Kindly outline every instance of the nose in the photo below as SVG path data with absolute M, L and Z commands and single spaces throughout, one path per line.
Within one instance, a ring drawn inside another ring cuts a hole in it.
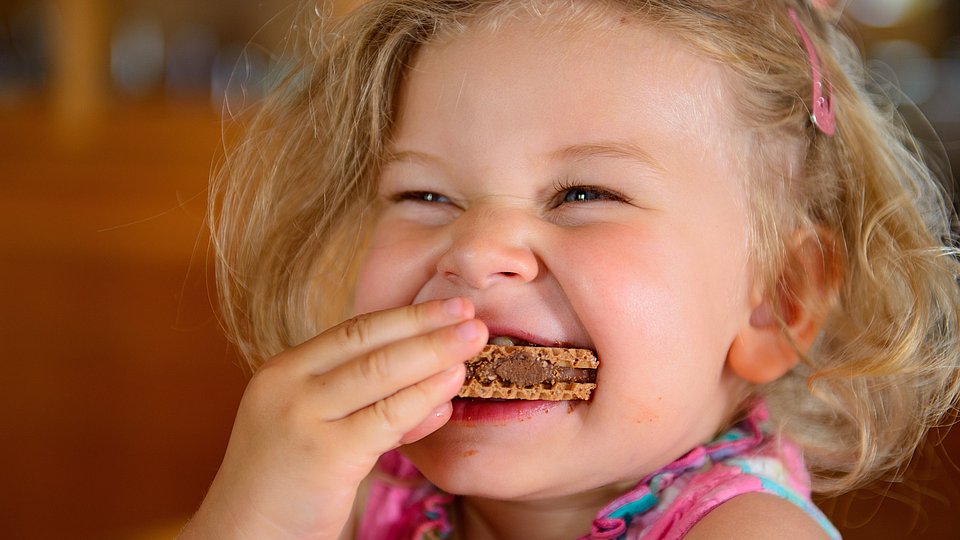
M 448 248 L 441 256 L 437 264 L 437 272 L 447 280 L 481 290 L 500 284 L 529 282 L 536 278 L 540 270 L 540 262 L 530 244 L 534 227 L 531 221 L 537 218 L 529 216 L 521 209 L 511 208 L 501 209 L 484 206 L 467 209 L 452 225 L 450 243 Z

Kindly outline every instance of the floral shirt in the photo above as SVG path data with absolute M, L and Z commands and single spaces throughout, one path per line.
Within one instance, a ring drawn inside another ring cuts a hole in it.
M 667 540 L 680 539 L 703 517 L 722 503 L 744 493 L 766 493 L 780 497 L 796 505 L 817 521 L 831 538 L 840 539 L 839 533 L 810 499 L 810 482 L 799 449 L 787 439 L 772 436 L 766 428 L 767 411 L 761 403 L 753 409 L 747 418 L 709 443 L 695 448 L 677 460 L 644 478 L 629 492 L 611 502 L 599 511 L 592 523 L 590 532 L 581 536 L 578 540 L 622 539 Z M 379 474 L 375 475 L 357 536 L 358 540 L 436 540 L 450 538 L 454 527 L 451 518 L 455 498 L 426 482 L 413 465 L 396 451 L 383 456 L 378 466 Z

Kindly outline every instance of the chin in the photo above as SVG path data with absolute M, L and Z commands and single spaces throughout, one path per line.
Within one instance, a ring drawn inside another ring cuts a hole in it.
M 546 491 L 543 474 L 538 474 L 536 465 L 528 458 L 505 459 L 504 453 L 494 451 L 481 445 L 463 441 L 456 443 L 441 441 L 444 437 L 435 434 L 420 441 L 404 447 L 401 452 L 413 462 L 424 476 L 434 485 L 446 492 L 462 496 L 472 496 L 504 500 L 517 500 L 527 498 Z
M 513 482 L 508 486 L 500 469 L 500 465 L 489 453 L 470 445 L 437 444 L 437 436 L 431 436 L 425 439 L 404 447 L 401 452 L 414 463 L 418 469 L 432 484 L 451 494 L 501 498 L 513 489 Z
M 562 467 L 554 465 L 540 453 L 531 450 L 504 452 L 499 448 L 461 441 L 454 443 L 448 441 L 438 444 L 443 437 L 441 433 L 438 437 L 432 436 L 403 448 L 401 452 L 414 463 L 427 480 L 445 492 L 460 496 L 476 497 L 508 501 L 536 500 L 568 495 L 597 488 L 592 482 L 597 479 L 596 475 L 590 474 L 572 476 L 564 473 Z M 580 485 L 589 478 L 591 485 Z

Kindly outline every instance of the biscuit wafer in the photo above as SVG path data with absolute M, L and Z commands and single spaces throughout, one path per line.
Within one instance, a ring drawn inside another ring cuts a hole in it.
M 553 347 L 487 345 L 480 354 L 466 362 L 467 375 L 458 396 L 473 398 L 543 400 L 587 400 L 596 386 L 596 369 L 599 363 L 594 353 L 588 350 Z

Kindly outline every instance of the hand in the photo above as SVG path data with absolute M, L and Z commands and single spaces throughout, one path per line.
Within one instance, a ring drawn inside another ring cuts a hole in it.
M 488 330 L 474 315 L 474 307 L 467 299 L 455 298 L 399 308 L 353 318 L 269 360 L 252 378 L 242 399 L 223 463 L 198 513 L 181 534 L 181 538 L 337 538 L 348 521 L 359 484 L 370 473 L 380 455 L 403 444 L 415 441 L 438 429 L 450 419 L 452 397 L 456 395 L 466 374 L 463 362 L 480 351 L 486 342 Z

